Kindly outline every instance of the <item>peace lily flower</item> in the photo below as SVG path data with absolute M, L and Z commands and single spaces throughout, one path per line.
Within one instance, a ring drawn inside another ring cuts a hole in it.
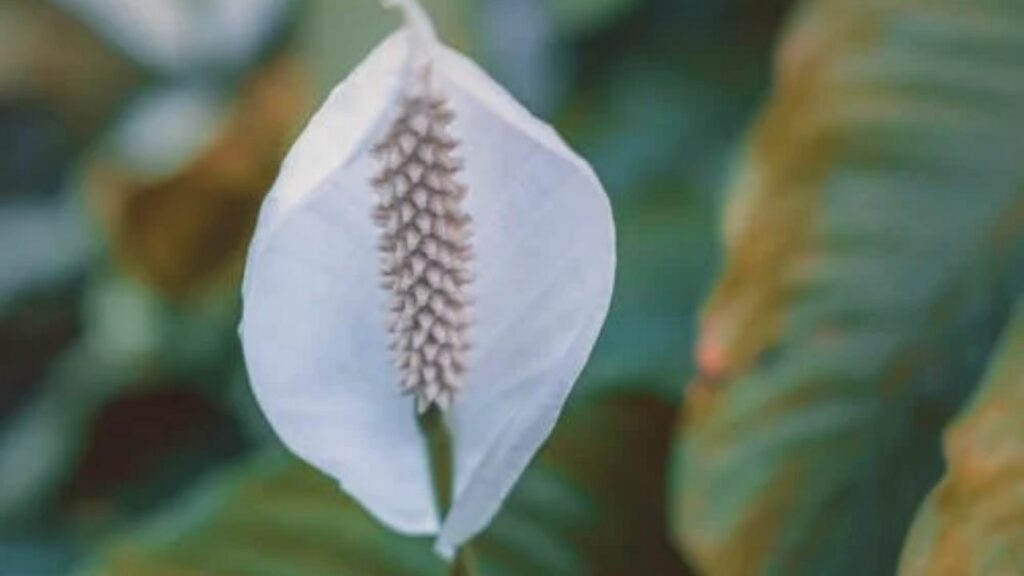
M 296 142 L 264 204 L 250 250 L 243 287 L 244 311 L 240 332 L 254 392 L 271 425 L 289 449 L 331 477 L 383 523 L 406 534 L 437 534 L 436 549 L 444 556 L 485 528 L 551 429 L 596 340 L 610 302 L 614 272 L 614 230 L 608 200 L 593 170 L 545 124 L 533 117 L 471 61 L 438 42 L 428 17 L 414 0 L 398 0 L 407 24 L 385 41 L 335 90 Z M 443 519 L 436 505 L 427 446 L 417 416 L 434 405 L 442 411 L 451 442 L 453 486 L 450 508 Z

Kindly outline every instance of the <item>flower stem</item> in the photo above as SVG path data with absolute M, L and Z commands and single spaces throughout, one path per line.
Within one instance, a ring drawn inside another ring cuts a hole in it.
M 474 557 L 469 547 L 465 546 L 459 550 L 453 563 L 451 576 L 477 576 L 479 573 Z
M 453 487 L 453 465 L 451 439 L 440 411 L 433 405 L 429 410 L 420 417 L 419 423 L 427 440 L 437 505 L 442 517 L 446 516 L 451 506 Z M 465 545 L 457 551 L 451 567 L 451 576 L 476 576 L 478 572 L 469 547 Z
M 446 515 L 451 505 L 453 468 L 451 450 L 451 440 L 444 422 L 442 414 L 435 406 L 431 406 L 420 418 L 419 422 L 427 441 L 434 487 L 435 497 L 438 509 L 443 517 Z

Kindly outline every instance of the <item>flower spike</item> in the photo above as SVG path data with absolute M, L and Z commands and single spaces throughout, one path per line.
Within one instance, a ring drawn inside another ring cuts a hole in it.
M 468 235 L 472 220 L 466 213 L 461 198 L 452 191 L 459 189 L 452 148 L 439 145 L 450 140 L 448 125 L 454 116 L 441 95 L 432 92 L 430 78 L 430 65 L 426 65 L 401 101 L 398 116 L 383 139 L 374 149 L 381 151 L 382 166 L 372 182 L 378 193 L 377 222 L 382 222 L 380 248 L 389 255 L 381 270 L 385 282 L 392 278 L 408 278 L 407 282 L 391 284 L 391 298 L 397 311 L 390 326 L 403 373 L 403 388 L 416 396 L 417 410 L 422 413 L 433 404 L 444 410 L 450 407 L 463 383 L 466 366 L 466 348 L 468 321 L 467 291 L 471 278 L 471 248 Z M 399 255 L 397 246 L 404 242 L 404 248 Z

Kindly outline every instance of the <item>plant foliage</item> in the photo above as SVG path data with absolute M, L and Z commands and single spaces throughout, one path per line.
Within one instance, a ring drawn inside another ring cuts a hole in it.
M 675 520 L 681 543 L 708 575 L 892 574 L 914 510 L 942 472 L 940 434 L 980 376 L 1023 278 L 1024 168 L 1019 158 L 1024 130 L 1024 13 L 1017 2 L 990 1 L 810 1 L 797 16 L 779 53 L 774 90 L 755 127 L 730 195 L 725 226 L 726 264 L 706 307 L 698 351 L 703 376 L 689 386 L 676 466 Z

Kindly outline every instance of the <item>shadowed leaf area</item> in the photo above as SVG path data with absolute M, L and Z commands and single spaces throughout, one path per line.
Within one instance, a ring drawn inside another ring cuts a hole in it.
M 689 386 L 675 465 L 674 511 L 679 541 L 704 573 L 717 576 L 893 574 L 905 532 L 917 506 L 942 473 L 941 431 L 978 380 L 1024 278 L 1024 168 L 1020 156 L 1024 126 L 1024 3 L 1013 1 L 810 1 L 792 22 L 777 58 L 774 90 L 753 131 L 730 193 L 725 222 L 726 265 L 704 311 L 696 359 L 702 374 Z
M 1024 573 L 1024 423 L 1024 299 L 1018 303 L 1015 317 L 979 390 L 945 436 L 946 474 L 918 513 L 901 561 L 900 576 L 1007 576 Z
M 494 576 L 533 574 L 555 575 L 688 574 L 667 539 L 663 480 L 674 413 L 672 406 L 644 396 L 619 394 L 580 403 L 571 408 L 545 451 L 516 488 L 497 520 L 466 552 L 465 574 Z M 338 490 L 329 479 L 276 450 L 249 461 L 195 492 L 142 532 L 114 543 L 87 573 L 96 576 L 149 574 L 156 575 L 243 575 L 282 574 L 325 575 L 351 574 L 388 576 L 449 574 L 449 568 L 432 552 L 430 539 L 403 537 L 387 531 Z

